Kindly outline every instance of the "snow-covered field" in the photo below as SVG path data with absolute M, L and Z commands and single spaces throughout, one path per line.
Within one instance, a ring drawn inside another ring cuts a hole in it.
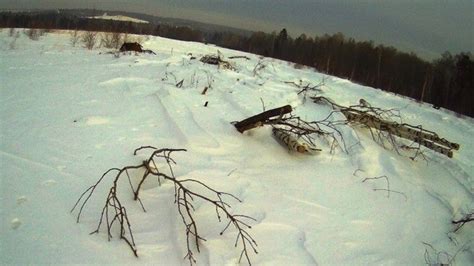
M 328 107 L 303 100 L 296 87 L 284 81 L 319 83 L 324 76 L 309 69 L 296 69 L 286 62 L 265 58 L 260 61 L 267 66 L 254 76 L 253 71 L 260 58 L 249 54 L 251 60 L 234 59 L 237 71 L 221 69 L 199 62 L 200 56 L 219 51 L 226 57 L 243 53 L 201 44 L 151 37 L 143 43 L 145 48 L 154 50 L 157 55 L 123 55 L 117 58 L 102 49 L 88 50 L 70 45 L 68 33 L 55 32 L 31 42 L 23 33 L 10 50 L 12 39 L 5 28 L 0 34 L 0 155 L 1 199 L 0 264 L 112 263 L 133 264 L 186 265 L 186 240 L 184 228 L 173 201 L 173 185 L 149 182 L 140 195 L 148 213 L 144 213 L 129 192 L 121 194 L 122 202 L 127 208 L 139 254 L 136 259 L 127 245 L 115 236 L 109 243 L 105 231 L 95 235 L 89 235 L 96 227 L 110 184 L 102 184 L 88 203 L 79 224 L 69 211 L 82 192 L 96 181 L 107 169 L 140 163 L 147 155 L 133 156 L 133 149 L 143 145 L 172 148 L 184 148 L 189 151 L 173 155 L 177 163 L 174 170 L 179 179 L 194 178 L 222 191 L 237 195 L 243 202 L 229 201 L 235 212 L 252 216 L 256 219 L 250 232 L 257 242 L 259 254 L 250 254 L 254 265 L 419 265 L 427 263 L 454 263 L 458 265 L 473 265 L 473 222 L 454 234 L 452 221 L 474 210 L 474 123 L 472 119 L 458 117 L 451 113 L 338 78 L 327 77 L 322 94 L 343 105 L 356 104 L 362 97 L 374 106 L 399 109 L 406 123 L 421 125 L 462 146 L 451 159 L 426 149 L 427 161 L 420 159 L 413 161 L 381 147 L 373 141 L 367 131 L 344 128 L 346 143 L 355 144 L 348 154 L 338 149 L 331 155 L 329 145 L 321 144 L 322 152 L 313 156 L 289 153 L 272 138 L 270 128 L 258 128 L 240 135 L 230 123 L 262 112 L 262 100 L 267 109 L 289 104 L 294 108 L 294 113 L 308 120 L 325 118 L 330 111 Z M 201 253 L 196 256 L 198 265 L 232 265 L 238 262 L 241 248 L 234 248 L 235 230 L 218 235 L 226 223 L 218 223 L 212 206 L 195 205 L 200 233 L 208 240 L 201 243 Z M 385 178 L 363 182 L 364 178 L 387 175 L 392 193 L 377 189 L 387 189 Z M 205 96 L 200 93 L 211 84 Z M 183 79 L 182 88 L 174 86 Z

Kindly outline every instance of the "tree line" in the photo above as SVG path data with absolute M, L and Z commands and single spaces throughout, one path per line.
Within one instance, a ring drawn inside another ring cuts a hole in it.
M 296 38 L 292 38 L 284 28 L 278 33 L 255 32 L 248 36 L 230 32 L 205 32 L 187 27 L 162 24 L 149 24 L 107 20 L 91 19 L 58 12 L 46 12 L 6 12 L 0 13 L 0 27 L 9 28 L 16 27 L 25 28 L 70 29 L 152 35 L 181 40 L 211 43 L 219 46 L 289 61 L 297 64 L 311 67 L 320 72 L 348 79 L 354 82 L 410 97 L 416 100 L 431 103 L 435 108 L 443 107 L 468 116 L 474 117 L 474 97 L 473 92 L 474 62 L 471 53 L 460 53 L 454 56 L 447 51 L 437 59 L 430 62 L 420 58 L 416 54 L 403 52 L 391 46 L 377 45 L 370 41 L 357 41 L 352 38 L 347 38 L 341 32 L 336 34 L 310 37 L 304 34 Z
M 354 82 L 410 97 L 416 100 L 431 103 L 437 108 L 442 107 L 474 117 L 474 97 L 473 93 L 474 62 L 471 53 L 462 53 L 455 55 L 445 52 L 440 58 L 430 62 L 419 58 L 416 54 L 399 51 L 394 47 L 382 45 L 376 45 L 371 41 L 357 41 L 352 38 L 347 38 L 341 33 L 330 35 L 326 34 L 322 36 L 309 37 L 303 34 L 296 38 L 290 37 L 284 28 L 279 34 L 273 33 L 255 32 L 249 37 L 238 36 L 231 33 L 216 33 L 211 37 L 210 42 L 221 46 L 285 60 L 298 64 L 312 67 L 320 72 L 339 77 L 348 79 Z
M 128 21 L 107 20 L 99 19 L 93 19 L 85 17 L 81 17 L 68 13 L 63 13 L 55 11 L 40 11 L 36 12 L 0 12 L 0 28 L 30 28 L 51 29 L 82 30 L 102 32 L 116 32 L 134 34 L 160 36 L 179 40 L 204 42 L 204 35 L 201 31 L 190 28 L 190 27 L 161 24 L 157 25 L 149 23 L 136 23 Z

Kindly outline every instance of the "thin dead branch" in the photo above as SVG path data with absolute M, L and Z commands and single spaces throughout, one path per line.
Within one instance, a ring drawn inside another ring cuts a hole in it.
M 98 181 L 83 192 L 73 207 L 71 212 L 78 210 L 76 221 L 79 222 L 84 209 L 97 188 L 109 174 L 115 172 L 112 183 L 99 219 L 97 227 L 91 234 L 99 233 L 100 229 L 105 226 L 109 241 L 112 237 L 113 227 L 119 226 L 119 237 L 127 243 L 134 255 L 138 257 L 138 252 L 131 225 L 126 209 L 118 194 L 119 181 L 122 177 L 126 176 L 135 200 L 139 202 L 145 212 L 139 193 L 144 181 L 151 177 L 156 177 L 161 184 L 160 179 L 172 182 L 174 186 L 174 203 L 176 204 L 178 213 L 185 227 L 187 253 L 184 257 L 191 264 L 197 263 L 193 253 L 194 248 L 200 253 L 200 242 L 206 240 L 199 234 L 195 214 L 194 202 L 200 200 L 209 204 L 215 209 L 218 222 L 226 221 L 226 225 L 220 233 L 222 235 L 233 227 L 237 233 L 235 246 L 241 246 L 241 251 L 239 261 L 244 257 L 250 265 L 250 254 L 251 250 L 257 254 L 257 243 L 248 231 L 251 227 L 247 221 L 256 221 L 252 217 L 231 212 L 228 200 L 232 199 L 242 202 L 239 198 L 229 193 L 218 191 L 196 179 L 177 179 L 172 168 L 177 162 L 171 157 L 172 153 L 187 151 L 183 149 L 158 149 L 152 146 L 143 146 L 134 150 L 134 156 L 139 152 L 147 150 L 151 151 L 151 155 L 140 164 L 128 166 L 121 168 L 112 168 L 108 170 L 100 177 Z M 130 173 L 141 170 L 145 172 L 140 176 L 138 185 L 134 187 L 131 181 Z M 168 174 L 158 168 L 159 163 L 166 166 Z
M 469 241 L 465 243 L 452 255 L 445 251 L 439 251 L 431 244 L 426 242 L 422 242 L 422 243 L 425 247 L 424 257 L 426 265 L 454 265 L 456 257 L 459 253 L 469 250 L 469 246 L 471 242 L 472 241 Z
M 229 176 L 237 170 L 237 168 L 234 168 L 234 169 L 230 171 L 227 175 L 228 176 Z
M 250 60 L 250 58 L 246 56 L 231 56 L 227 58 L 232 59 L 243 59 Z
M 386 188 L 374 188 L 373 191 L 386 191 L 387 193 L 387 198 L 390 198 L 390 193 L 396 193 L 401 195 L 404 196 L 404 197 L 407 202 L 408 198 L 405 193 L 398 191 L 392 190 L 390 187 L 390 182 L 388 176 L 384 175 L 381 176 L 371 177 L 365 177 L 362 181 L 363 183 L 367 181 L 374 180 L 384 179 L 386 182 Z M 357 174 L 359 172 L 364 172 L 363 170 L 359 169 L 357 169 L 353 174 L 353 175 L 358 177 Z
M 175 84 L 177 85 L 174 85 L 178 88 L 181 88 L 183 86 L 184 80 L 183 78 L 182 80 Z
M 314 94 L 323 92 L 322 91 L 321 89 L 325 84 L 326 78 L 323 78 L 319 83 L 314 85 L 308 82 L 305 85 L 302 80 L 299 80 L 299 84 L 293 81 L 285 81 L 286 84 L 290 84 L 298 88 L 299 92 L 296 94 L 304 96 L 303 97 L 303 103 L 305 103 L 307 98 L 307 94 L 310 93 Z
M 278 118 L 269 119 L 265 124 L 268 124 L 292 135 L 297 139 L 301 139 L 312 147 L 316 147 L 315 139 L 318 138 L 326 140 L 331 148 L 330 152 L 333 153 L 337 147 L 341 148 L 344 152 L 348 151 L 342 132 L 339 126 L 347 124 L 345 121 L 335 121 L 331 120 L 332 113 L 322 120 L 308 122 L 297 116 L 291 114 Z
M 255 66 L 252 72 L 254 77 L 256 76 L 261 78 L 260 71 L 266 68 L 267 66 L 262 59 L 260 59 Z
M 260 96 L 260 100 L 262 105 L 262 110 L 264 113 L 266 109 L 264 101 Z
M 467 214 L 462 218 L 458 220 L 453 220 L 452 223 L 456 225 L 456 227 L 454 231 L 455 232 L 459 231 L 465 224 L 470 222 L 474 221 L 474 213 L 470 213 L 468 214 Z

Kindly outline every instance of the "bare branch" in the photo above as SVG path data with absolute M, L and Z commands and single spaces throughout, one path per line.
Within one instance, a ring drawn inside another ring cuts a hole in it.
M 134 151 L 134 155 L 143 150 L 151 150 L 150 156 L 139 165 L 131 166 L 126 166 L 122 168 L 111 168 L 104 173 L 95 184 L 91 186 L 82 193 L 70 212 L 73 212 L 78 206 L 77 222 L 79 222 L 83 209 L 98 186 L 108 174 L 114 171 L 117 172 L 114 178 L 101 213 L 97 227 L 91 234 L 99 233 L 102 225 L 106 223 L 108 239 L 112 239 L 112 229 L 115 223 L 120 227 L 119 237 L 130 247 L 134 255 L 138 256 L 137 248 L 126 209 L 117 195 L 119 180 L 123 175 L 127 176 L 128 182 L 133 193 L 134 199 L 138 201 L 145 212 L 145 209 L 139 195 L 140 188 L 148 177 L 152 176 L 173 182 L 175 192 L 174 199 L 177 209 L 185 228 L 187 253 L 184 257 L 191 264 L 197 263 L 192 250 L 194 246 L 200 253 L 200 241 L 206 241 L 199 233 L 197 223 L 194 216 L 195 208 L 192 202 L 199 200 L 209 203 L 215 208 L 218 221 L 223 218 L 227 219 L 226 225 L 220 233 L 221 235 L 230 228 L 231 224 L 236 231 L 236 242 L 241 244 L 240 260 L 244 256 L 250 265 L 249 249 L 256 253 L 256 242 L 246 229 L 252 228 L 246 221 L 256 221 L 252 217 L 240 214 L 233 214 L 230 210 L 231 206 L 225 200 L 232 199 L 242 202 L 239 198 L 229 193 L 218 191 L 196 179 L 176 179 L 172 167 L 176 163 L 170 155 L 174 152 L 187 151 L 183 149 L 158 149 L 152 146 L 141 146 Z M 130 171 L 144 170 L 136 189 L 131 182 Z M 158 171 L 156 160 L 164 161 L 168 166 L 170 174 L 166 174 L 162 171 Z M 195 184 L 192 189 L 186 184 Z
M 456 229 L 453 231 L 456 232 L 459 230 L 467 223 L 474 221 L 474 213 L 470 213 L 468 214 L 467 214 L 462 218 L 458 220 L 453 220 L 452 223 L 455 224 L 456 224 Z
M 299 84 L 293 81 L 285 81 L 286 84 L 291 84 L 298 88 L 299 90 L 297 94 L 298 95 L 303 95 L 303 103 L 305 103 L 307 98 L 307 94 L 310 93 L 314 93 L 314 94 L 322 92 L 321 88 L 325 85 L 326 78 L 323 78 L 318 84 L 314 85 L 310 84 L 309 82 L 305 85 L 302 80 L 299 80 Z

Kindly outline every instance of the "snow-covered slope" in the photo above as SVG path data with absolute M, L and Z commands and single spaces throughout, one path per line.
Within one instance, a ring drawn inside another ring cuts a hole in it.
M 451 222 L 474 209 L 474 121 L 372 88 L 360 86 L 339 78 L 327 77 L 322 94 L 343 105 L 356 104 L 361 97 L 378 107 L 399 109 L 406 123 L 423 126 L 460 145 L 461 149 L 451 159 L 427 150 L 426 159 L 414 161 L 378 146 L 366 131 L 344 128 L 347 145 L 359 143 L 348 154 L 338 150 L 331 155 L 328 145 L 322 145 L 323 152 L 314 156 L 297 155 L 288 152 L 271 137 L 271 128 L 258 128 L 241 135 L 230 123 L 262 112 L 262 100 L 267 109 L 289 104 L 294 108 L 294 113 L 309 121 L 328 116 L 329 107 L 303 100 L 297 89 L 284 81 L 319 83 L 325 76 L 310 69 L 297 69 L 285 62 L 246 54 L 251 60 L 233 59 L 237 71 L 221 69 L 190 59 L 219 51 L 227 57 L 243 53 L 202 44 L 151 37 L 143 45 L 158 55 L 124 55 L 117 58 L 101 49 L 90 50 L 70 46 L 68 33 L 51 33 L 34 42 L 22 35 L 10 50 L 11 38 L 5 29 L 0 34 L 0 157 L 1 199 L 0 264 L 53 263 L 108 263 L 178 265 L 185 264 L 186 245 L 184 229 L 173 202 L 173 186 L 149 183 L 141 195 L 147 210 L 145 214 L 129 193 L 122 193 L 123 203 L 127 206 L 140 258 L 135 258 L 127 245 L 116 237 L 107 243 L 107 234 L 89 235 L 96 227 L 108 188 L 105 183 L 95 192 L 83 214 L 81 223 L 75 224 L 75 215 L 69 212 L 79 195 L 108 169 L 139 163 L 144 157 L 133 157 L 132 150 L 143 145 L 173 148 L 184 148 L 189 151 L 174 155 L 177 164 L 174 170 L 178 178 L 194 178 L 220 190 L 236 194 L 244 203 L 231 202 L 235 212 L 246 214 L 256 219 L 250 232 L 258 243 L 259 254 L 250 256 L 255 265 L 341 265 L 418 265 L 426 263 L 447 263 L 453 255 L 458 265 L 470 265 L 474 260 L 472 222 L 454 234 Z M 199 265 L 236 264 L 241 252 L 234 247 L 235 233 L 230 231 L 220 237 L 219 232 L 226 224 L 216 222 L 215 210 L 205 204 L 196 209 L 200 233 L 207 239 L 197 257 Z M 392 193 L 375 190 L 388 188 L 384 179 L 362 182 L 365 178 L 387 175 Z M 266 66 L 255 76 L 253 70 L 259 61 Z M 205 96 L 200 92 L 211 85 Z M 174 86 L 183 79 L 182 88 Z

